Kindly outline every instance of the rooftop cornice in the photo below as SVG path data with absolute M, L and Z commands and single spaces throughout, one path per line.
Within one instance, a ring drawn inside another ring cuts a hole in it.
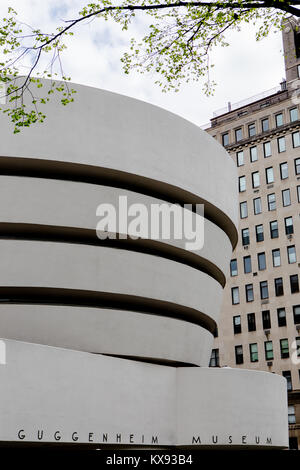
M 253 113 L 261 111 L 264 107 L 268 108 L 271 106 L 276 104 L 289 98 L 289 92 L 287 88 L 286 90 L 282 90 L 255 101 L 251 102 L 240 107 L 227 112 L 221 115 L 214 117 L 210 120 L 211 124 L 211 129 L 224 125 L 224 123 L 236 120 L 243 116 L 249 115 Z
M 300 129 L 300 120 L 295 121 L 286 124 L 261 133 L 255 135 L 229 145 L 225 146 L 226 150 L 229 151 L 237 150 L 241 150 L 245 147 L 255 145 L 259 143 L 264 142 L 275 137 L 279 137 L 284 135 L 291 131 L 296 131 Z

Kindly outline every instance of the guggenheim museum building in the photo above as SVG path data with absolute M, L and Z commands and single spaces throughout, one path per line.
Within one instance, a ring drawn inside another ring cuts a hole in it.
M 0 118 L 0 445 L 14 444 L 90 445 L 99 448 L 243 448 L 284 448 L 288 446 L 287 404 L 285 379 L 272 373 L 226 368 L 208 368 L 209 361 L 232 250 L 237 242 L 237 178 L 235 165 L 224 149 L 213 138 L 193 124 L 165 110 L 125 96 L 74 84 L 76 92 L 74 104 L 63 107 L 58 100 L 47 105 L 47 121 L 14 135 L 12 125 L 4 114 Z M 159 238 L 148 235 L 131 237 L 117 227 L 99 237 L 99 206 L 119 208 L 120 196 L 132 209 L 137 204 L 148 210 L 154 205 L 171 204 L 202 218 L 195 208 L 204 204 L 203 245 L 188 250 L 185 241 L 177 237 Z

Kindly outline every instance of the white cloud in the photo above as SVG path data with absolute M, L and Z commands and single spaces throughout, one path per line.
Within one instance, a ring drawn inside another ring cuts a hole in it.
M 91 23 L 77 28 L 77 34 L 68 41 L 68 49 L 63 53 L 64 71 L 75 82 L 105 89 L 144 100 L 170 110 L 199 125 L 208 122 L 215 110 L 226 105 L 228 101 L 234 102 L 241 100 L 279 84 L 284 74 L 281 34 L 274 34 L 260 42 L 255 41 L 253 26 L 246 25 L 241 31 L 230 34 L 229 39 L 232 46 L 216 50 L 213 59 L 215 66 L 212 78 L 218 83 L 214 97 L 207 98 L 203 93 L 201 83 L 192 83 L 183 87 L 180 92 L 163 94 L 154 83 L 155 77 L 133 73 L 127 76 L 123 73 L 120 58 L 130 37 L 141 30 L 141 24 L 134 25 L 128 33 L 122 32 L 119 25 L 97 19 Z M 0 3 L 0 17 L 5 16 L 8 6 L 14 7 L 18 12 L 19 20 L 50 32 L 54 30 L 58 22 L 75 17 L 77 13 L 86 2 L 82 0 L 12 0 Z

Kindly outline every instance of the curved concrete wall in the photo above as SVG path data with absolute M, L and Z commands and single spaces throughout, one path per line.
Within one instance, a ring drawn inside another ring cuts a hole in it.
M 0 180 L 0 230 L 3 223 L 16 223 L 21 231 L 20 224 L 50 225 L 56 227 L 66 227 L 86 229 L 95 231 L 99 217 L 96 216 L 96 209 L 100 203 L 112 204 L 117 210 L 119 206 L 119 196 L 127 196 L 128 206 L 135 203 L 142 203 L 150 212 L 152 204 L 163 204 L 165 201 L 130 191 L 122 190 L 112 187 L 77 182 L 38 178 L 5 176 L 1 175 Z M 161 240 L 166 244 L 186 251 L 180 254 L 183 262 L 187 256 L 193 254 L 213 264 L 218 269 L 225 280 L 228 269 L 228 259 L 231 255 L 232 247 L 229 239 L 220 228 L 209 220 L 205 220 L 204 227 L 204 244 L 202 249 L 189 252 L 185 249 L 185 239 L 179 239 Z M 222 245 L 222 250 L 216 250 L 215 247 Z M 36 237 L 40 228 L 36 227 Z
M 194 125 L 162 109 L 112 93 L 75 85 L 77 91 L 75 103 L 66 107 L 54 100 L 47 108 L 47 119 L 44 126 L 34 126 L 12 137 L 7 120 L 0 116 L 3 137 L 0 143 L 0 243 L 1 268 L 0 273 L 0 296 L 3 303 L 19 303 L 6 311 L 19 312 L 9 316 L 0 308 L 0 322 L 5 323 L 2 331 L 11 338 L 69 348 L 147 360 L 196 365 L 208 365 L 213 333 L 216 327 L 231 252 L 236 240 L 236 192 L 234 164 L 220 145 Z M 96 235 L 97 217 L 96 209 L 100 203 L 112 204 L 118 210 L 119 196 L 126 196 L 128 205 L 139 203 L 148 209 L 154 204 L 173 203 L 204 203 L 204 244 L 201 249 L 187 250 L 186 239 L 152 240 L 151 236 L 136 240 L 99 240 Z M 29 304 L 40 310 L 39 317 L 30 310 Z M 79 338 L 80 325 L 85 333 L 86 340 Z M 111 330 L 117 321 L 118 328 L 112 337 Z M 54 317 L 59 331 L 55 336 Z M 135 333 L 127 334 L 130 324 Z M 65 334 L 69 321 L 73 327 Z M 44 335 L 46 323 L 50 331 Z
M 0 155 L 5 156 L 31 158 L 81 164 L 123 172 L 128 175 L 140 177 L 142 185 L 145 178 L 157 183 L 163 191 L 164 185 L 171 186 L 175 197 L 182 191 L 189 193 L 196 203 L 200 199 L 207 202 L 207 210 L 214 216 L 223 219 L 223 224 L 230 233 L 234 244 L 236 240 L 237 207 L 235 203 L 237 196 L 237 186 L 232 183 L 237 175 L 234 163 L 220 145 L 206 133 L 187 121 L 169 112 L 146 103 L 110 92 L 72 84 L 77 92 L 75 102 L 65 108 L 56 100 L 47 105 L 47 124 L 43 126 L 35 126 L 11 139 L 10 134 L 11 126 L 3 119 Z M 43 93 L 51 83 L 44 81 Z
M 182 446 L 191 446 L 190 435 L 194 437 L 193 444 L 197 446 L 209 446 L 216 445 L 220 447 L 235 446 L 239 447 L 272 446 L 288 446 L 287 402 L 286 383 L 284 378 L 275 374 L 258 371 L 225 368 L 219 369 L 211 368 L 195 369 L 178 369 L 178 378 L 179 384 L 177 397 L 178 411 L 178 440 Z
M 1 335 L 6 338 L 77 350 L 135 358 L 156 362 L 169 362 L 206 366 L 209 360 L 213 337 L 208 331 L 197 325 L 171 318 L 128 311 L 101 308 L 88 308 L 69 306 L 23 305 L 0 305 Z
M 101 246 L 92 246 L 19 240 L 2 240 L 0 244 L 1 269 L 0 274 L 0 286 L 15 288 L 21 287 L 32 288 L 68 289 L 74 291 L 89 291 L 123 296 L 136 297 L 141 299 L 157 301 L 156 311 L 161 303 L 170 303 L 170 308 L 178 306 L 188 311 L 182 317 L 199 324 L 205 319 L 212 324 L 217 320 L 222 299 L 222 288 L 216 280 L 200 271 L 170 260 L 151 255 L 123 250 L 117 250 Z M 169 316 L 175 316 L 177 312 L 170 310 Z
M 99 449 L 108 445 L 180 447 L 219 446 L 282 448 L 288 446 L 287 419 L 287 401 L 285 378 L 269 373 L 230 369 L 178 368 L 148 364 L 50 347 L 6 340 L 7 365 L 0 368 L 0 441 L 70 443 L 96 444 Z

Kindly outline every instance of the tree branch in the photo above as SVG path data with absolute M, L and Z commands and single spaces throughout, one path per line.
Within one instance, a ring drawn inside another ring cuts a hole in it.
M 71 20 L 70 24 L 61 30 L 39 46 L 36 49 L 40 51 L 54 42 L 66 33 L 72 28 L 85 20 L 96 16 L 100 14 L 112 11 L 145 11 L 177 8 L 188 7 L 209 7 L 219 9 L 248 9 L 273 8 L 281 10 L 292 14 L 300 18 L 300 9 L 295 8 L 293 4 L 300 5 L 300 1 L 288 2 L 282 2 L 278 0 L 270 0 L 240 2 L 232 2 L 212 1 L 208 2 L 196 1 L 183 1 L 179 0 L 178 2 L 163 4 L 134 5 L 114 6 L 109 6 L 92 12 L 74 20 Z M 39 60 L 36 60 L 31 73 L 36 66 Z M 38 53 L 38 58 L 41 56 Z
M 9 76 L 14 77 L 15 82 L 9 87 L 6 96 L 16 94 L 9 100 L 15 104 L 15 112 L 5 109 L 15 124 L 15 132 L 19 132 L 19 127 L 27 126 L 36 121 L 43 122 L 44 115 L 37 110 L 35 102 L 45 103 L 50 98 L 35 98 L 31 95 L 36 109 L 27 113 L 24 109 L 23 96 L 31 82 L 36 82 L 38 87 L 42 86 L 39 79 L 32 78 L 32 74 L 37 67 L 43 54 L 53 50 L 54 53 L 50 64 L 42 74 L 52 78 L 52 69 L 54 62 L 58 62 L 62 80 L 55 90 L 62 93 L 61 101 L 64 105 L 74 100 L 70 97 L 74 91 L 64 84 L 69 78 L 63 77 L 63 69 L 59 53 L 66 47 L 62 42 L 63 36 L 73 34 L 70 30 L 87 20 L 86 24 L 100 16 L 105 19 L 112 19 L 121 24 L 125 30 L 137 11 L 153 14 L 157 24 L 149 26 L 149 35 L 143 38 L 143 43 L 136 46 L 136 41 L 132 39 L 131 54 L 125 53 L 122 60 L 126 74 L 135 67 L 139 71 L 143 68 L 147 71 L 153 70 L 161 74 L 166 85 L 161 81 L 157 81 L 164 91 L 178 88 L 182 81 L 197 80 L 209 72 L 209 54 L 211 47 L 218 44 L 226 46 L 224 34 L 230 27 L 237 28 L 243 20 L 254 21 L 261 18 L 265 19 L 257 34 L 257 38 L 267 36 L 271 27 L 281 28 L 283 18 L 287 19 L 289 14 L 300 19 L 300 1 L 264 0 L 245 1 L 233 0 L 211 0 L 207 1 L 195 0 L 122 0 L 123 4 L 117 6 L 112 4 L 113 0 L 98 0 L 97 4 L 89 4 L 79 13 L 77 18 L 65 21 L 54 33 L 46 34 L 31 28 L 30 34 L 18 36 L 23 31 L 14 26 L 18 23 L 15 18 L 16 12 L 12 9 L 8 9 L 14 14 L 7 21 L 8 25 L 3 27 L 0 37 L 3 44 L 5 54 L 18 54 L 0 65 L 0 81 L 9 82 Z M 18 71 L 14 65 L 29 52 L 34 52 L 33 62 L 26 77 L 17 76 Z M 22 47 L 21 39 L 35 38 L 30 47 Z M 146 57 L 141 63 L 139 52 L 144 42 Z M 207 94 L 211 93 L 209 80 L 205 85 Z M 53 86 L 52 82 L 48 94 L 54 93 Z M 15 83 L 17 78 L 22 78 L 22 82 Z
M 179 1 L 172 3 L 152 5 L 137 5 L 115 6 L 104 7 L 80 18 L 71 21 L 69 25 L 42 45 L 39 47 L 45 47 L 79 23 L 87 19 L 109 11 L 145 11 L 186 7 L 207 7 L 231 9 L 246 9 L 271 8 L 275 8 L 292 14 L 300 18 L 300 9 L 295 8 L 293 4 L 300 5 L 300 1 L 290 2 L 281 2 L 277 0 L 267 0 L 251 2 L 243 2 L 242 4 L 239 2 L 221 2 L 183 1 Z

